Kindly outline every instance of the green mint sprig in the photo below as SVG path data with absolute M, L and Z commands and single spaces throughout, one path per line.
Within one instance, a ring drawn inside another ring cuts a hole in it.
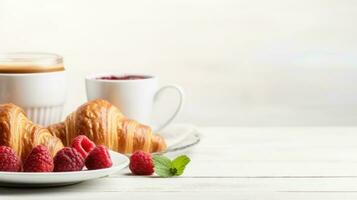
M 182 175 L 185 169 L 186 165 L 190 162 L 190 158 L 185 155 L 183 155 L 179 156 L 172 161 L 167 157 L 166 156 L 158 155 L 154 155 L 153 158 L 154 165 L 154 169 L 156 174 L 162 177 L 167 177 L 178 176 Z

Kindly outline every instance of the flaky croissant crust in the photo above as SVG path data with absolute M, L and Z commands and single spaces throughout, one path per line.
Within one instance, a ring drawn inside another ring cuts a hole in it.
M 60 139 L 52 135 L 49 130 L 31 122 L 26 116 L 23 110 L 19 107 L 10 103 L 5 104 L 0 104 L 0 145 L 8 146 L 12 148 L 23 161 L 25 160 L 27 156 L 35 146 L 40 145 L 40 144 L 46 146 L 49 150 L 53 157 L 63 146 L 63 145 Z
M 115 151 L 123 153 L 131 153 L 137 150 L 142 150 L 148 152 L 160 152 L 166 150 L 166 143 L 162 137 L 153 133 L 150 127 L 139 123 L 137 121 L 126 118 L 117 107 L 114 106 L 107 101 L 99 99 L 97 100 L 89 101 L 81 106 L 67 117 L 64 122 L 52 125 L 48 127 L 51 133 L 61 139 L 64 144 L 68 146 L 73 138 L 79 135 L 85 135 L 97 144 L 102 144 Z

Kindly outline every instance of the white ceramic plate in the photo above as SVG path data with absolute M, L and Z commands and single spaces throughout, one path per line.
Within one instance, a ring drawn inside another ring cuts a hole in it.
M 128 166 L 129 162 L 128 157 L 122 154 L 116 152 L 110 151 L 111 158 L 113 162 L 113 166 L 109 168 L 97 170 L 86 170 L 75 172 L 64 172 L 42 173 L 11 172 L 0 172 L 0 186 L 21 187 L 43 187 L 60 186 L 73 184 L 77 183 L 110 175 L 119 171 L 124 168 Z M 166 141 L 168 145 L 167 151 L 162 153 L 170 152 L 174 152 L 187 149 L 199 143 L 200 139 L 200 134 L 194 126 L 186 124 L 172 124 L 163 130 L 160 134 L 162 134 Z
M 85 170 L 74 172 L 63 172 L 41 173 L 37 173 L 15 172 L 0 172 L 0 186 L 31 187 L 46 187 L 57 186 L 68 185 L 92 179 L 94 179 L 110 175 L 119 171 L 124 168 L 129 164 L 129 160 L 127 156 L 111 151 L 110 150 L 110 155 L 113 162 L 113 166 L 109 168 L 97 170 Z
M 196 127 L 192 125 L 188 124 L 171 124 L 160 132 L 160 134 L 164 137 L 168 147 L 167 151 L 163 152 L 162 153 L 179 151 L 184 150 L 193 146 L 199 143 L 200 141 L 200 134 Z

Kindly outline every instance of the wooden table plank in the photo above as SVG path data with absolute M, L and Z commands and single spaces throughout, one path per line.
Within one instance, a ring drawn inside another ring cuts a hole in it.
M 192 157 L 192 164 L 187 170 L 186 175 L 191 176 L 220 176 L 224 177 L 255 176 L 271 176 L 275 177 L 284 176 L 357 176 L 357 128 L 353 127 L 344 128 L 328 127 L 290 128 L 235 128 L 216 127 L 200 129 L 203 135 L 201 143 L 193 150 Z
M 291 197 L 296 196 L 306 197 L 319 195 L 326 197 L 332 194 L 340 198 L 349 195 L 356 197 L 357 193 L 356 178 L 218 178 L 179 178 L 175 179 L 147 178 L 108 178 L 95 181 L 91 181 L 76 185 L 57 188 L 35 189 L 26 189 L 0 188 L 0 196 L 7 199 L 20 197 L 28 199 L 35 199 L 39 197 L 45 198 L 58 199 L 70 197 L 75 197 L 78 199 L 85 199 L 88 197 L 98 197 L 98 193 L 105 197 L 110 197 L 119 196 L 125 198 L 140 196 L 144 196 L 148 199 L 153 199 L 160 194 L 174 199 L 178 196 L 193 197 L 198 194 L 205 196 L 211 194 L 209 197 L 214 197 L 218 194 L 230 197 L 231 199 L 235 199 L 252 196 L 256 197 L 264 194 L 265 199 L 288 196 Z
M 50 195 L 51 200 L 98 200 L 114 199 L 117 200 L 130 200 L 137 199 L 154 200 L 167 199 L 171 200 L 194 199 L 199 199 L 203 197 L 206 199 L 213 199 L 236 200 L 256 200 L 260 199 L 269 200 L 320 200 L 353 200 L 357 199 L 357 193 L 333 192 L 265 192 L 250 191 L 246 192 L 238 192 L 240 193 L 232 192 L 229 193 L 225 192 L 197 192 L 193 193 L 189 192 L 169 192 L 165 193 L 161 192 L 153 192 L 149 193 L 143 192 L 111 192 L 113 193 L 104 192 L 92 193 L 88 195 L 81 193 L 73 193 L 57 195 L 57 194 L 42 193 L 34 197 L 33 193 L 26 193 L 23 195 L 18 195 L 6 196 L 5 200 L 23 200 L 25 199 L 48 200 Z M 0 195 L 0 198 L 5 196 Z
M 356 178 L 217 178 L 178 178 L 174 179 L 152 178 L 126 178 L 105 178 L 93 181 L 89 181 L 79 184 L 65 187 L 38 189 L 31 189 L 35 192 L 41 193 L 43 192 L 52 193 L 52 192 L 65 194 L 68 193 L 84 193 L 107 192 L 177 192 L 242 192 L 246 191 L 287 192 L 357 192 Z M 10 188 L 0 188 L 0 194 L 17 193 L 21 193 L 21 191 L 25 191 L 28 189 Z

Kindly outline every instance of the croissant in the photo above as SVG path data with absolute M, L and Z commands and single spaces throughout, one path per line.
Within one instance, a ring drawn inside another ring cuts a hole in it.
M 79 135 L 85 135 L 95 143 L 107 146 L 110 149 L 124 154 L 131 153 L 137 150 L 142 150 L 146 152 L 160 152 L 166 150 L 166 144 L 164 140 L 161 136 L 154 134 L 149 126 L 143 125 L 134 120 L 128 119 L 121 113 L 119 109 L 107 101 L 98 99 L 90 101 L 81 106 L 67 117 L 64 122 L 52 125 L 48 127 L 51 133 L 61 139 L 64 145 L 68 146 L 73 138 Z
M 5 146 L 10 146 L 24 162 L 27 156 L 35 146 L 40 145 L 40 144 L 46 146 L 49 150 L 53 157 L 59 150 L 63 148 L 63 145 L 60 139 L 52 135 L 47 129 L 35 124 L 28 119 L 22 109 L 14 104 L 9 103 L 7 104 L 0 104 L 0 145 Z

